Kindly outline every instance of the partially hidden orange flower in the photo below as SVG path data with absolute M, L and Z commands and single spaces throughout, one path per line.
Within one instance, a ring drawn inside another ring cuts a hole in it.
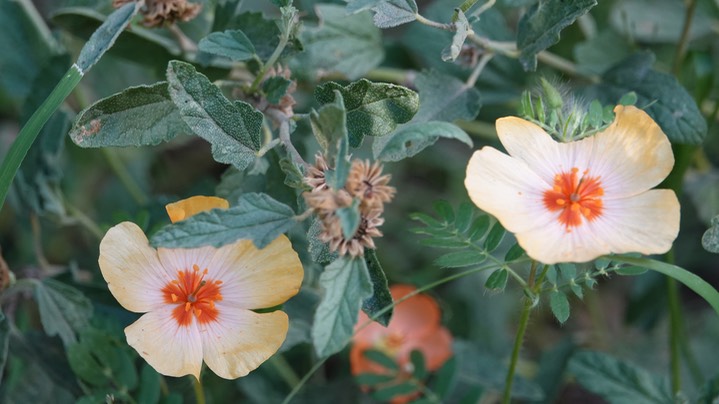
M 508 231 L 512 232 L 529 256 L 546 264 L 561 262 L 586 262 L 605 254 L 637 252 L 645 254 L 659 254 L 669 250 L 679 231 L 680 205 L 673 190 L 651 190 L 668 176 L 675 162 L 668 138 L 647 113 L 633 106 L 616 106 L 614 123 L 600 133 L 577 141 L 560 144 L 537 125 L 516 117 L 500 118 L 496 124 L 499 139 L 509 155 L 490 147 L 485 147 L 474 153 L 467 167 L 465 185 L 472 200 L 480 209 L 495 216 Z
M 257 249 L 250 240 L 241 240 L 219 248 L 209 247 L 185 249 L 152 248 L 142 230 L 132 222 L 123 222 L 111 228 L 101 241 L 99 263 L 101 271 L 112 294 L 125 309 L 144 314 L 124 330 L 129 343 L 158 373 L 177 377 L 190 374 L 199 379 L 203 360 L 215 374 L 227 379 L 234 379 L 248 374 L 275 353 L 284 341 L 288 328 L 288 316 L 280 310 L 258 314 L 253 309 L 269 308 L 281 304 L 298 292 L 303 278 L 303 270 L 297 254 L 284 234 L 262 249 Z M 227 201 L 213 197 L 194 197 L 166 206 L 173 222 L 213 208 L 227 208 Z
M 368 350 L 378 350 L 395 359 L 401 369 L 411 374 L 410 353 L 414 350 L 418 350 L 424 355 L 426 368 L 431 371 L 439 369 L 452 355 L 452 337 L 448 330 L 441 325 L 441 313 L 437 302 L 431 297 L 425 294 L 418 294 L 401 302 L 395 306 L 393 315 L 387 327 L 374 322 L 362 329 L 355 335 L 350 353 L 351 373 L 355 375 L 366 373 L 385 374 L 390 372 L 378 364 L 367 359 L 364 354 Z M 417 290 L 414 286 L 406 285 L 393 285 L 390 289 L 392 297 L 396 301 Z M 368 316 L 361 312 L 356 327 L 360 327 L 368 321 Z

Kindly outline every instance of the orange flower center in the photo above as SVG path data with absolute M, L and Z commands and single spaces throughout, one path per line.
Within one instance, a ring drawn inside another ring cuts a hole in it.
M 166 284 L 162 291 L 165 303 L 178 306 L 172 311 L 172 316 L 180 326 L 190 326 L 193 315 L 201 325 L 215 321 L 219 314 L 214 302 L 223 300 L 220 290 L 222 281 L 205 279 L 208 270 L 201 271 L 197 265 L 193 265 L 193 271 L 187 270 L 177 271 L 177 278 Z
M 591 221 L 601 216 L 603 210 L 602 197 L 604 193 L 599 177 L 588 176 L 588 170 L 585 170 L 582 176 L 578 175 L 579 169 L 575 167 L 569 171 L 555 175 L 553 188 L 545 191 L 543 195 L 543 201 L 546 208 L 552 212 L 559 211 L 558 221 L 565 226 L 568 233 L 574 227 L 580 226 L 583 222 L 582 218 Z

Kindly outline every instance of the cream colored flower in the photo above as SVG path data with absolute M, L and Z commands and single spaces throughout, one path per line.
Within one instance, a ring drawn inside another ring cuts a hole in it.
M 123 222 L 110 229 L 101 242 L 99 264 L 110 291 L 122 306 L 131 311 L 144 314 L 125 330 L 128 343 L 159 373 L 170 376 L 194 375 L 198 380 L 203 360 L 212 371 L 223 378 L 232 379 L 246 375 L 275 353 L 284 341 L 288 328 L 288 317 L 283 311 L 257 313 L 251 310 L 277 306 L 296 294 L 301 286 L 303 271 L 298 256 L 285 236 L 281 236 L 259 251 L 250 240 L 241 240 L 220 248 L 206 247 L 191 249 L 152 248 L 142 230 L 132 222 Z M 203 210 L 227 206 L 223 199 L 210 197 L 196 197 L 167 206 L 172 220 L 181 220 Z
M 676 195 L 670 190 L 649 190 L 666 178 L 673 166 L 674 160 L 669 140 L 656 123 L 643 111 L 632 106 L 616 106 L 616 120 L 601 133 L 575 142 L 558 143 L 537 125 L 516 117 L 500 118 L 496 124 L 499 137 L 509 156 L 489 146 L 475 152 L 468 164 L 465 185 L 472 200 L 481 209 L 495 216 L 508 231 L 515 233 L 517 240 L 530 257 L 547 264 L 562 262 L 586 262 L 605 254 L 634 252 L 656 254 L 668 251 L 679 230 L 680 208 Z

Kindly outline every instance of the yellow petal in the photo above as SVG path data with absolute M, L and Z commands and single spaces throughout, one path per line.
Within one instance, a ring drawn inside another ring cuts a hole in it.
M 647 113 L 633 106 L 616 106 L 615 110 L 616 119 L 608 128 L 594 136 L 583 141 L 591 144 L 593 158 L 589 163 L 591 175 L 600 176 L 606 198 L 624 197 L 639 194 L 659 184 L 670 172 L 674 164 L 674 159 L 670 143 L 666 135 Z
M 301 263 L 288 238 L 282 234 L 263 249 L 258 250 L 250 240 L 242 240 L 219 248 L 208 266 L 210 276 L 223 282 L 221 289 L 225 304 L 230 304 L 234 307 L 248 309 L 255 309 L 272 307 L 282 303 L 299 292 L 304 274 Z
M 167 212 L 170 218 L 173 223 L 179 221 L 183 220 L 201 212 L 217 208 L 225 209 L 229 207 L 228 201 L 222 198 L 210 196 L 195 196 L 166 205 Z
M 161 290 L 171 279 L 169 275 L 160 262 L 156 251 L 151 247 L 143 231 L 136 224 L 129 222 L 123 222 L 111 228 L 102 239 L 100 246 L 99 265 L 103 276 L 112 294 L 125 309 L 135 312 L 146 312 L 163 303 Z
M 280 347 L 285 339 L 288 329 L 289 323 L 287 315 L 281 311 L 260 314 L 247 310 L 235 309 L 218 303 L 219 316 L 217 321 L 201 325 L 201 333 L 204 360 L 210 369 L 219 376 L 226 379 L 234 379 L 246 375 L 272 356 Z
M 547 182 L 551 184 L 555 175 L 565 167 L 565 157 L 560 151 L 561 145 L 557 142 L 539 126 L 533 123 L 517 117 L 506 117 L 496 120 L 496 127 L 500 141 L 509 154 L 513 157 L 526 163 L 529 168 Z
M 157 372 L 167 376 L 179 377 L 190 374 L 199 379 L 202 363 L 202 340 L 195 321 L 189 326 L 180 326 L 172 316 L 173 305 L 167 305 L 162 308 L 145 314 L 125 329 L 128 344 L 134 348 Z

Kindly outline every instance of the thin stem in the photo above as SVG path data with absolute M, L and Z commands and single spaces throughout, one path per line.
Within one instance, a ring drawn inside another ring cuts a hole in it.
M 436 28 L 448 31 L 455 31 L 455 28 L 453 24 L 445 24 L 437 22 L 430 20 L 423 16 L 418 13 L 415 16 L 417 21 L 425 25 Z
M 193 385 L 196 401 L 197 404 L 206 404 L 206 401 L 203 386 L 199 380 L 193 376 L 189 376 L 193 381 Z
M 465 88 L 470 88 L 474 87 L 479 76 L 489 62 L 494 57 L 494 53 L 484 53 L 478 62 L 477 65 L 465 83 Z
M 261 157 L 265 155 L 268 152 L 281 143 L 280 139 L 274 139 L 269 142 L 262 146 L 262 147 L 257 153 L 257 157 Z
M 270 57 L 266 62 L 261 68 L 251 86 L 249 92 L 254 93 L 259 86 L 268 70 L 275 64 L 289 41 L 289 37 L 286 35 L 281 35 L 279 44 Z
M 285 113 L 275 109 L 269 109 L 265 112 L 279 124 L 279 141 L 283 144 L 294 163 L 301 165 L 307 169 L 310 165 L 302 157 L 292 143 L 290 138 L 289 123 L 289 119 Z
M 43 270 L 49 269 L 50 265 L 45 256 L 44 251 L 42 244 L 42 231 L 38 216 L 34 213 L 30 213 L 29 217 L 30 219 L 31 227 L 33 238 L 33 244 L 34 250 L 38 263 Z
M 676 51 L 672 71 L 677 77 L 681 70 L 681 65 L 685 57 L 690 37 L 690 31 L 697 4 L 697 0 L 687 0 L 688 3 L 682 31 Z
M 169 25 L 168 29 L 172 34 L 175 38 L 183 53 L 186 54 L 196 53 L 198 50 L 197 44 L 184 33 L 175 23 Z
M 140 205 L 145 205 L 149 202 L 149 198 L 145 195 L 143 191 L 133 178 L 123 163 L 116 154 L 114 154 L 109 148 L 100 148 L 109 166 L 134 200 Z
M 296 374 L 283 355 L 277 354 L 270 358 L 269 363 L 273 366 L 280 376 L 290 388 L 294 388 L 300 381 L 299 377 Z
M 667 291 L 669 311 L 669 334 L 670 356 L 670 369 L 672 390 L 676 395 L 681 389 L 681 324 L 681 315 L 679 302 L 678 287 L 676 281 L 672 278 L 667 278 Z
M 509 404 L 511 399 L 511 391 L 518 358 L 521 348 L 532 308 L 532 301 L 529 299 L 525 299 L 519 321 L 519 326 L 516 334 L 509 368 L 506 376 L 502 402 L 504 404 Z
M 88 216 L 84 212 L 73 205 L 66 205 L 66 207 L 71 214 L 73 218 L 99 240 L 103 238 L 104 234 L 100 227 Z

